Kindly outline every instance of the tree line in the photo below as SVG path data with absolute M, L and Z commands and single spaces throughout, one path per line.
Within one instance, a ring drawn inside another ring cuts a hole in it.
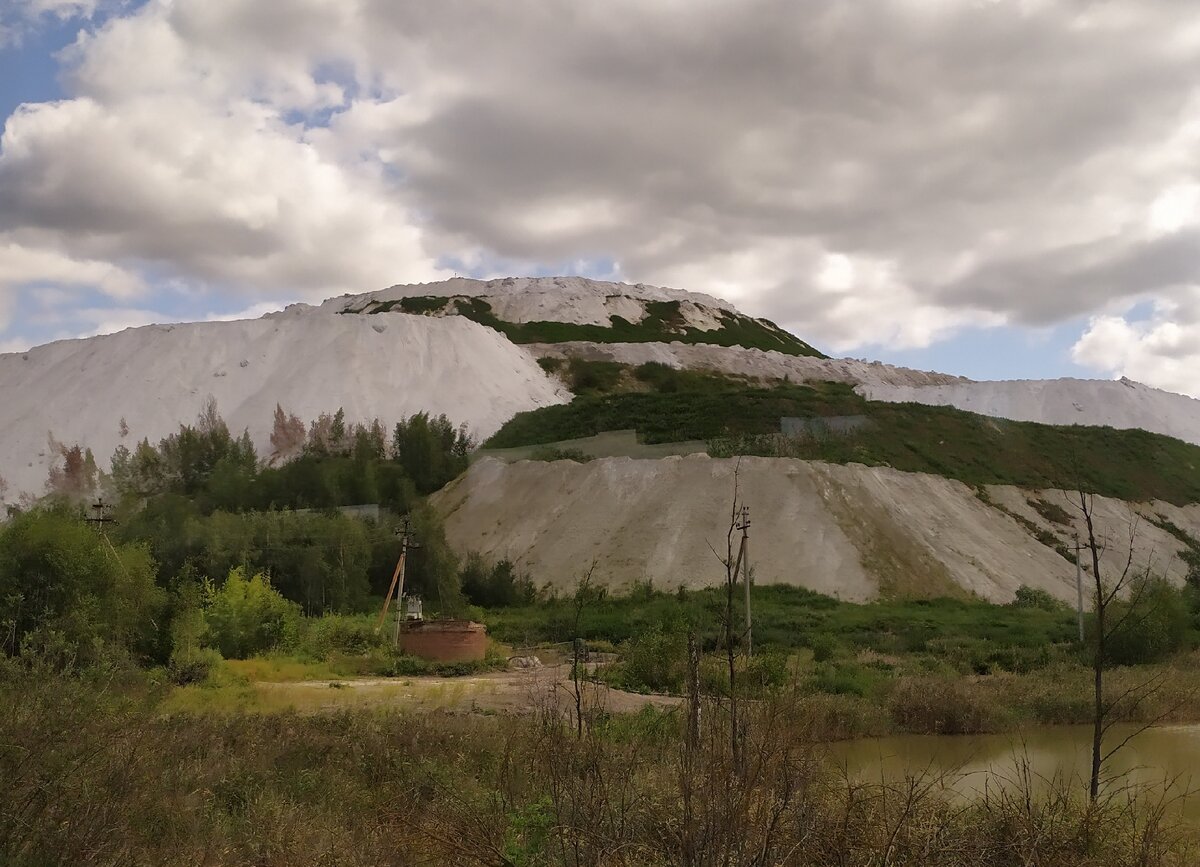
M 48 474 L 45 498 L 10 510 L 9 520 L 0 527 L 0 651 L 14 655 L 30 648 L 62 657 L 93 659 L 115 650 L 146 662 L 166 663 L 179 648 L 181 630 L 199 607 L 218 612 L 224 588 L 266 584 L 282 604 L 269 610 L 311 615 L 368 611 L 386 586 L 401 549 L 393 528 L 399 515 L 408 515 L 421 543 L 409 559 L 406 585 L 434 610 L 452 614 L 464 608 L 459 562 L 446 544 L 440 521 L 424 498 L 464 471 L 475 443 L 465 426 L 421 412 L 386 427 L 380 420 L 348 424 L 343 410 L 322 414 L 307 424 L 276 406 L 271 456 L 261 459 L 247 431 L 234 436 L 210 398 L 195 420 L 154 444 L 147 439 L 117 448 L 105 472 L 88 449 L 53 443 L 60 456 Z M 338 506 L 379 504 L 379 521 L 343 515 Z M 243 613 L 253 595 L 232 594 Z M 109 504 L 100 514 L 92 501 L 99 496 Z M 466 572 L 479 575 L 477 563 Z

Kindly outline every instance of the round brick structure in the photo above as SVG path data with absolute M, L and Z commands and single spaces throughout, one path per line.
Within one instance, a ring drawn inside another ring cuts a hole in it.
M 403 652 L 424 659 L 437 662 L 455 662 L 478 661 L 484 659 L 487 644 L 486 627 L 480 623 L 464 620 L 433 620 L 429 621 L 413 621 L 404 625 L 400 634 L 400 647 Z

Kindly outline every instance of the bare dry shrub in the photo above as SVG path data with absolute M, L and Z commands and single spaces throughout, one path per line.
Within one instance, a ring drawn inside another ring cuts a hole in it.
M 895 780 L 861 781 L 832 767 L 811 736 L 817 721 L 796 696 L 744 704 L 743 773 L 733 774 L 726 708 L 705 701 L 696 742 L 684 737 L 685 714 L 673 711 L 609 717 L 591 706 L 581 737 L 575 724 L 573 695 L 550 692 L 531 716 L 407 715 L 379 708 L 320 714 L 160 715 L 144 690 L 16 670 L 0 663 L 0 842 L 0 863 L 42 863 L 628 865 L 904 865 L 936 867 L 1032 865 L 1164 867 L 1194 863 L 1193 835 L 1177 823 L 1170 786 L 1149 793 L 1113 787 L 1091 806 L 1078 786 L 1040 785 L 1027 766 L 974 800 L 951 796 L 949 775 L 926 773 Z

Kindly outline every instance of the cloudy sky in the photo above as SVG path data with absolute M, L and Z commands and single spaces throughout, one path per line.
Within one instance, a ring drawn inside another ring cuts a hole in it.
M 257 313 L 287 302 L 449 276 L 578 273 L 717 293 L 830 351 L 989 378 L 1119 374 L 1200 397 L 1200 5 L 1192 0 L 446 0 L 428 4 L 379 0 L 0 0 L 0 350 L 151 322 Z

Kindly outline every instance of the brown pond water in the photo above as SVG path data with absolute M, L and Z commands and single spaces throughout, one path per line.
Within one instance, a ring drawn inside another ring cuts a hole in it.
M 899 781 L 912 774 L 946 772 L 946 788 L 955 796 L 970 797 L 1017 779 L 1019 768 L 1027 761 L 1037 788 L 1046 789 L 1055 778 L 1072 782 L 1083 790 L 1090 770 L 1091 728 L 1071 726 L 1034 729 L 1025 732 L 995 735 L 906 735 L 842 742 L 830 746 L 831 758 L 857 781 Z M 1200 724 L 1160 726 L 1141 733 L 1115 754 L 1106 767 L 1106 776 L 1123 775 L 1123 781 L 1157 787 L 1173 779 L 1176 792 L 1196 791 L 1181 802 L 1180 808 L 1190 823 L 1200 824 L 1200 735 Z M 1106 749 L 1117 744 L 1136 729 L 1116 726 L 1105 736 Z

